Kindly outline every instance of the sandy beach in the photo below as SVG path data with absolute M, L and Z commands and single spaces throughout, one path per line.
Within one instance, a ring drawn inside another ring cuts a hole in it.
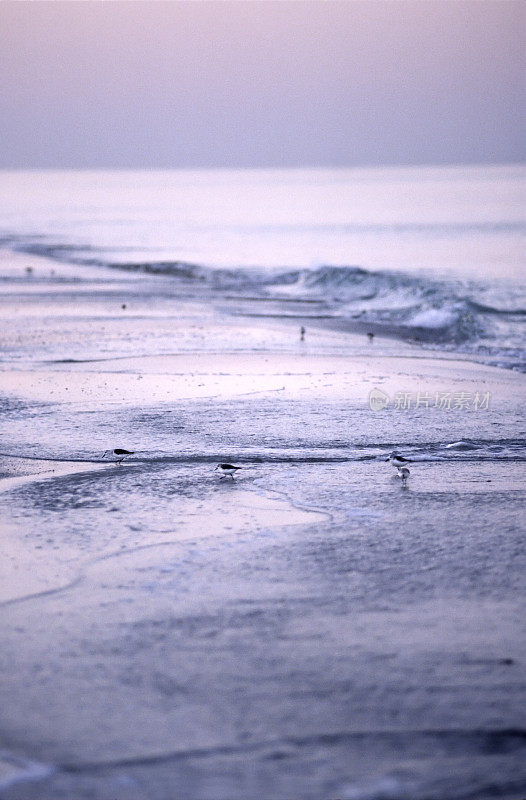
M 517 0 L 353 0 L 40 2 L 0 2 L 2 40 L 0 146 L 0 800 L 526 800 L 526 423 L 526 180 L 524 122 L 524 4 Z
M 44 258 L 4 253 L 1 260 L 0 471 L 1 540 L 0 551 L 0 797 L 4 800 L 143 800 L 328 799 L 474 797 L 521 797 L 524 790 L 524 552 L 522 547 L 523 453 L 520 446 L 525 375 L 393 340 L 333 329 L 309 321 L 304 343 L 298 335 L 302 320 L 246 315 L 228 299 L 208 305 L 177 295 L 166 278 L 59 264 Z M 407 487 L 384 459 L 398 448 L 414 461 Z M 223 460 L 243 467 L 237 479 L 221 479 L 214 467 Z M 120 465 L 101 455 L 117 446 L 135 451 Z M 387 396 L 386 408 L 373 410 L 371 391 Z

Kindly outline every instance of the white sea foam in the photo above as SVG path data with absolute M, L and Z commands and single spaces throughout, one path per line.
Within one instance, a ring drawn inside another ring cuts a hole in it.
M 452 310 L 447 308 L 443 309 L 430 308 L 421 311 L 414 315 L 407 323 L 411 327 L 419 327 L 438 330 L 449 328 L 457 322 L 458 316 Z
M 75 263 L 117 267 L 138 274 L 162 274 L 187 285 L 187 291 L 209 303 L 211 293 L 230 292 L 313 303 L 312 313 L 370 325 L 374 332 L 472 352 L 493 364 L 522 368 L 526 296 L 523 274 L 523 190 L 525 170 L 521 166 L 344 170 L 98 172 L 5 172 L 0 177 L 0 238 L 6 245 Z M 298 307 L 293 313 L 304 316 L 309 309 Z M 272 310 L 273 315 L 284 313 L 277 305 Z

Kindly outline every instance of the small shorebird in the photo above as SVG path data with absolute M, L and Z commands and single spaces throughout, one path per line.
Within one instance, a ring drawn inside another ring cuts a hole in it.
M 227 463 L 221 463 L 216 466 L 216 470 L 220 469 L 220 477 L 223 478 L 228 475 L 233 479 L 235 474 L 237 470 L 241 469 L 243 468 Z
M 119 448 L 115 448 L 117 449 L 109 450 L 105 451 L 102 457 L 103 459 L 107 453 L 111 453 L 117 457 L 117 463 L 122 463 L 124 456 L 130 455 L 134 454 L 134 451 L 129 451 L 125 449 Z
M 407 467 L 403 466 L 402 467 L 398 466 L 397 469 L 397 473 L 398 477 L 400 477 L 402 481 L 402 485 L 405 485 L 410 474 L 410 470 Z
M 369 342 L 372 343 L 374 339 L 374 334 L 373 332 L 369 332 L 366 334 Z
M 400 455 L 395 451 L 393 451 L 386 460 L 390 463 L 395 467 L 402 467 L 411 462 L 411 460 L 404 457 Z

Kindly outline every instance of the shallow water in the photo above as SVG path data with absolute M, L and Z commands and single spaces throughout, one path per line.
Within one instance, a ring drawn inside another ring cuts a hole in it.
M 394 410 L 376 415 L 360 403 L 267 397 L 203 400 L 150 408 L 103 408 L 80 417 L 73 410 L 56 420 L 54 409 L 34 403 L 26 408 L 39 450 L 55 456 L 55 436 L 80 418 L 83 441 L 99 444 L 67 455 L 97 459 L 109 430 L 119 430 L 123 442 L 138 442 L 137 452 L 123 465 L 93 465 L 94 471 L 26 482 L 1 495 L 2 515 L 13 526 L 9 535 L 30 559 L 44 550 L 56 567 L 40 596 L 3 607 L 1 695 L 9 699 L 1 736 L 10 753 L 27 753 L 51 774 L 43 780 L 25 781 L 23 764 L 1 798 L 170 798 L 177 794 L 198 800 L 256 797 L 366 800 L 519 796 L 526 786 L 524 765 L 523 594 L 524 589 L 523 508 L 524 441 L 502 437 L 501 425 L 511 429 L 519 417 L 513 397 L 500 406 L 500 424 L 488 413 L 424 411 L 410 416 Z M 385 459 L 396 443 L 414 460 L 406 489 Z M 220 480 L 212 468 L 225 452 L 244 467 L 237 480 Z M 20 452 L 16 407 L 3 427 L 4 443 Z
M 69 565 L 83 563 L 81 580 L 69 575 L 63 590 L 4 608 L 2 692 L 9 701 L 2 738 L 15 753 L 21 747 L 58 772 L 46 781 L 17 784 L 1 797 L 101 796 L 220 798 L 255 796 L 316 798 L 490 797 L 524 791 L 523 642 L 517 635 L 523 624 L 524 554 L 522 549 L 520 471 L 516 461 L 496 470 L 475 461 L 421 464 L 405 490 L 381 461 L 355 463 L 276 464 L 251 466 L 237 481 L 217 480 L 209 467 L 193 464 L 137 464 L 23 486 L 4 495 L 2 504 L 29 549 L 42 547 Z M 299 523 L 272 505 L 282 497 L 302 508 L 326 512 Z M 267 513 L 260 519 L 248 496 L 255 491 Z
M 171 278 L 155 297 L 195 298 L 208 308 L 216 303 L 234 314 L 315 320 L 353 330 L 425 343 L 430 348 L 468 352 L 491 364 L 526 371 L 523 355 L 526 290 L 524 278 L 524 168 L 518 164 L 507 166 L 314 170 L 111 172 L 4 172 L 0 178 L 7 203 L 0 202 L 0 241 L 17 251 L 47 255 L 60 262 L 109 266 L 145 279 L 154 272 Z M 48 293 L 51 275 L 30 275 L 42 282 L 42 294 Z
M 429 212 L 404 233 L 403 220 L 384 206 L 385 243 L 398 236 L 412 257 L 402 278 L 372 260 L 363 270 L 305 270 L 304 252 L 297 243 L 299 270 L 242 270 L 240 231 L 232 238 L 239 262 L 233 271 L 155 263 L 116 269 L 101 263 L 104 246 L 124 252 L 105 227 L 106 207 L 88 175 L 59 179 L 88 182 L 80 206 L 48 219 L 37 193 L 15 246 L 43 248 L 55 256 L 53 262 L 22 253 L 2 257 L 0 388 L 0 799 L 5 800 L 174 800 L 245 800 L 249 797 L 304 800 L 481 800 L 524 797 L 526 790 L 524 595 L 524 374 L 487 365 L 518 366 L 514 351 L 521 315 L 506 323 L 493 350 L 482 353 L 479 327 L 495 312 L 459 306 L 461 329 L 470 335 L 415 342 L 405 323 L 422 312 L 430 323 L 465 299 L 469 271 L 421 277 L 418 246 L 447 237 L 459 256 L 463 237 L 474 237 L 489 254 L 514 238 L 512 206 L 500 180 L 479 184 L 495 203 L 465 211 L 460 232 L 451 213 L 439 235 Z M 477 283 L 489 305 L 517 298 L 518 281 Z M 404 187 L 414 199 L 442 182 L 442 199 L 452 197 L 443 172 Z M 395 449 L 411 459 L 409 480 L 403 485 L 385 459 Z M 91 235 L 105 230 L 106 239 L 79 241 L 86 196 L 93 204 Z M 228 460 L 243 467 L 236 480 L 221 479 L 213 467 Z M 102 454 L 116 446 L 135 451 L 120 466 Z M 296 214 L 312 214 L 299 203 L 306 177 L 297 176 Z M 258 240 L 271 268 L 270 244 L 275 231 Z M 336 204 L 325 212 L 334 243 Z M 382 188 L 366 175 L 367 191 L 377 198 Z M 210 191 L 210 178 L 192 191 L 195 199 Z M 226 187 L 216 176 L 216 207 Z M 156 209 L 144 206 L 144 231 Z M 379 327 L 372 343 L 366 337 L 372 321 Z

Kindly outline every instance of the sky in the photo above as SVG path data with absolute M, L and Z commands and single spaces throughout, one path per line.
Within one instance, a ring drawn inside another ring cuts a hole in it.
M 525 3 L 520 0 L 265 0 L 86 1 L 0 2 L 0 168 L 105 168 L 328 167 L 368 165 L 514 162 L 524 160 L 526 136 L 524 127 Z

